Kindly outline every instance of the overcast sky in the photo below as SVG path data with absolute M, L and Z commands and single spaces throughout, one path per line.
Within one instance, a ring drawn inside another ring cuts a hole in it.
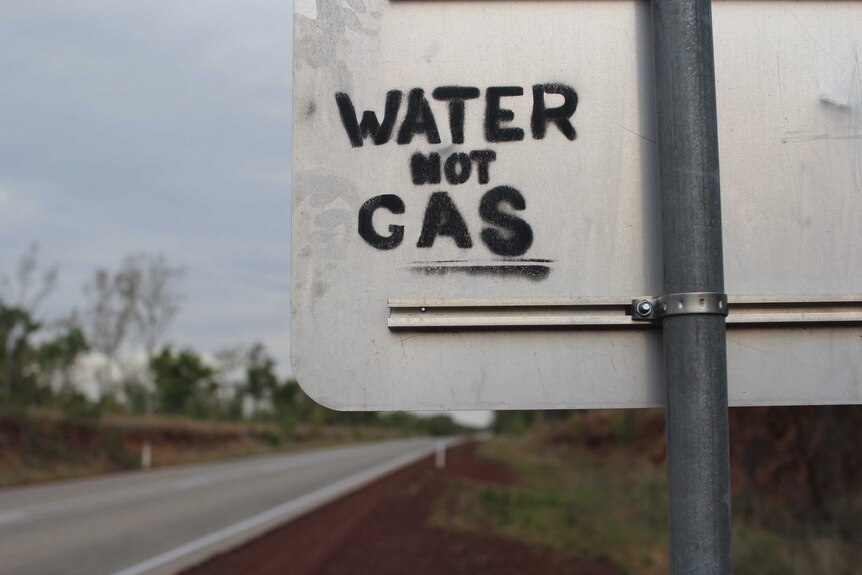
M 31 242 L 39 242 L 42 262 L 60 266 L 60 285 L 47 304 L 46 315 L 55 315 L 83 305 L 82 285 L 97 266 L 116 267 L 125 254 L 132 252 L 162 253 L 173 263 L 186 267 L 184 308 L 169 336 L 176 343 L 205 351 L 263 341 L 279 361 L 281 373 L 289 371 L 292 2 L 258 0 L 186 0 L 182 2 L 69 0 L 6 1 L 0 4 L 0 267 L 8 276 L 16 260 Z
M 82 286 L 97 267 L 116 268 L 127 253 L 164 254 L 171 263 L 185 267 L 183 309 L 169 335 L 170 342 L 206 353 L 262 341 L 278 361 L 280 373 L 289 375 L 292 2 L 260 0 L 186 0 L 179 2 L 144 0 L 41 0 L 34 2 L 8 0 L 0 3 L 0 255 L 0 272 L 10 275 L 19 256 L 34 242 L 39 243 L 41 262 L 60 267 L 59 286 L 43 309 L 48 320 L 83 306 Z M 462 421 L 486 422 L 487 414 L 462 413 Z

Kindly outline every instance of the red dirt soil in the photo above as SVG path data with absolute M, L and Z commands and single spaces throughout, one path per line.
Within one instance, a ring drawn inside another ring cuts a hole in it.
M 612 575 L 616 572 L 610 567 L 563 557 L 549 549 L 532 547 L 514 541 L 488 536 L 444 530 L 427 526 L 435 500 L 443 494 L 449 482 L 460 479 L 496 484 L 512 484 L 517 478 L 506 466 L 476 457 L 476 443 L 469 443 L 448 450 L 445 469 L 438 471 L 430 457 L 293 521 L 237 549 L 218 556 L 185 572 L 185 575 L 212 575 L 245 573 L 306 575 L 391 574 L 433 575 L 440 574 L 511 574 Z

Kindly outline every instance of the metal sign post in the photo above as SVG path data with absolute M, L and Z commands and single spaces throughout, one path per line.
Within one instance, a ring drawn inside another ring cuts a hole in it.
M 727 302 L 724 287 L 718 145 L 711 7 L 711 0 L 652 0 L 652 12 L 659 153 L 659 185 L 662 208 L 663 287 L 667 304 L 662 320 L 667 399 L 670 572 L 678 575 L 731 573 L 731 522 L 729 465 L 727 375 L 725 324 Z

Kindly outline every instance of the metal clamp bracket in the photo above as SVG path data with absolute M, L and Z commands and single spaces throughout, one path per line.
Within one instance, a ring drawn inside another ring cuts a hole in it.
M 631 316 L 634 321 L 660 321 L 665 317 L 679 315 L 715 315 L 728 316 L 728 297 L 725 293 L 705 292 L 691 292 L 665 295 L 652 300 L 648 299 L 636 299 L 632 301 Z
M 669 294 L 660 298 L 623 296 L 567 298 L 458 298 L 436 299 L 392 299 L 388 300 L 389 316 L 386 323 L 392 330 L 429 330 L 476 329 L 480 330 L 515 329 L 647 329 L 659 328 L 663 317 L 682 314 L 711 314 L 725 316 L 728 328 L 757 327 L 761 328 L 802 326 L 815 327 L 862 326 L 862 294 L 802 295 L 772 295 L 726 296 L 714 293 Z

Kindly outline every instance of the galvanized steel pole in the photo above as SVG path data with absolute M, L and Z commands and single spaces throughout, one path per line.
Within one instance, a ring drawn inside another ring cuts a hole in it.
M 711 9 L 710 0 L 652 0 L 652 17 L 659 144 L 659 183 L 661 192 L 664 294 L 705 292 L 724 293 L 717 128 Z M 724 574 L 731 573 L 731 531 L 725 318 L 721 315 L 696 313 L 663 318 L 664 350 L 667 387 L 667 429 L 668 447 L 670 572 L 677 575 Z

